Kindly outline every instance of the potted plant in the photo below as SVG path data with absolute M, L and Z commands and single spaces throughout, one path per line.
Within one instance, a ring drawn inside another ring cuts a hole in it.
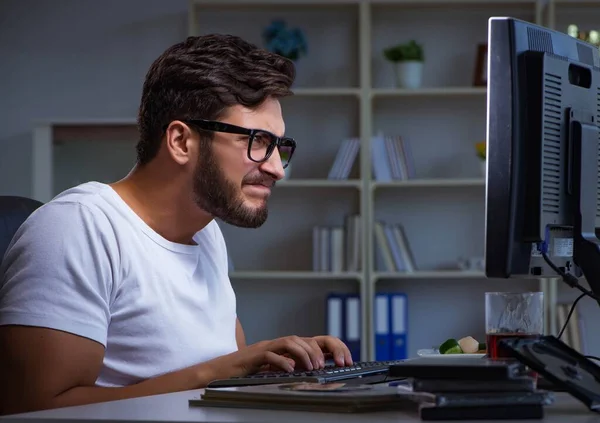
M 288 28 L 284 20 L 274 20 L 263 32 L 262 37 L 267 49 L 272 52 L 287 58 L 294 62 L 307 53 L 307 44 L 306 39 L 302 30 L 298 28 Z
M 486 141 L 482 141 L 475 144 L 476 150 L 476 154 L 481 160 L 481 171 L 483 176 L 485 177 L 486 175 Z
M 424 57 L 422 46 L 413 39 L 407 43 L 400 44 L 384 49 L 383 53 L 385 58 L 394 64 L 394 70 L 398 87 L 404 88 L 415 89 L 420 88 L 422 83 L 422 76 Z

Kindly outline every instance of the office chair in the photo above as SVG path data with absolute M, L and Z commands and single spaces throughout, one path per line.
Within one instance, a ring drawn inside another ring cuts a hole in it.
M 30 214 L 43 204 L 43 203 L 33 199 L 16 196 L 0 196 L 0 263 L 10 243 L 16 232 L 23 222 L 28 218 Z

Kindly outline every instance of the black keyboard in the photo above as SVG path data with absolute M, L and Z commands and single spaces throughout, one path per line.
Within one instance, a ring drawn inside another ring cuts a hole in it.
M 323 383 L 346 380 L 378 375 L 387 375 L 390 366 L 401 362 L 405 360 L 394 360 L 392 361 L 382 361 L 356 362 L 352 364 L 354 365 L 341 367 L 333 365 L 325 366 L 324 368 L 310 371 L 278 372 L 263 372 L 243 377 L 237 377 L 212 381 L 208 386 L 209 388 L 273 384 L 302 382 L 317 383 Z

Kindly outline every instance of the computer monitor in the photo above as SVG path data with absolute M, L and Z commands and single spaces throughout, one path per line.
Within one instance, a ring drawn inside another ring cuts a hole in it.
M 486 276 L 492 278 L 562 277 L 567 283 L 582 290 L 577 278 L 584 276 L 590 286 L 592 296 L 600 294 L 600 243 L 595 230 L 600 227 L 600 156 L 599 152 L 600 90 L 600 55 L 597 47 L 566 34 L 512 18 L 494 17 L 489 19 L 488 46 L 487 141 L 485 266 Z

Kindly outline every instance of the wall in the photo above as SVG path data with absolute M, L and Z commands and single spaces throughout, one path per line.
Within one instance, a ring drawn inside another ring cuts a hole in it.
M 31 191 L 30 141 L 32 124 L 37 120 L 91 118 L 135 118 L 144 77 L 150 64 L 164 49 L 187 35 L 187 0 L 150 0 L 142 2 L 110 0 L 100 2 L 69 0 L 38 1 L 32 0 L 3 0 L 0 4 L 0 51 L 2 55 L 0 70 L 0 109 L 3 118 L 0 127 L 0 195 L 29 195 Z

